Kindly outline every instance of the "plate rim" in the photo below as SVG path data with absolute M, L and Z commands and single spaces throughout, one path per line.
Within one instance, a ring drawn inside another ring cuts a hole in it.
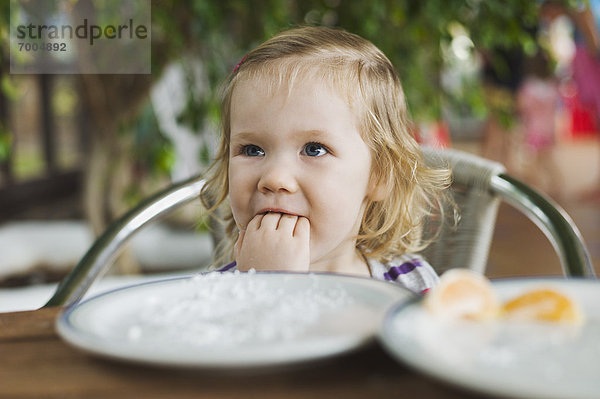
M 228 370 L 278 367 L 284 365 L 292 365 L 335 356 L 354 351 L 376 340 L 381 326 L 375 326 L 374 332 L 371 336 L 354 340 L 351 344 L 346 344 L 344 348 L 321 354 L 309 354 L 288 359 L 258 361 L 256 360 L 215 362 L 214 360 L 204 361 L 185 359 L 178 359 L 177 356 L 162 357 L 142 355 L 132 356 L 132 352 L 122 353 L 98 344 L 104 341 L 99 335 L 92 335 L 74 324 L 71 319 L 83 308 L 110 295 L 117 295 L 125 291 L 138 289 L 151 285 L 172 284 L 181 281 L 188 281 L 195 277 L 220 272 L 214 271 L 188 274 L 141 282 L 111 289 L 70 305 L 60 312 L 55 321 L 55 326 L 57 333 L 62 340 L 80 350 L 93 355 L 129 363 L 149 365 L 153 366 L 200 369 Z M 359 276 L 326 272 L 311 272 L 257 271 L 252 275 L 285 277 L 297 275 L 302 278 L 333 279 L 338 279 L 342 281 L 353 281 L 390 292 L 394 291 L 401 293 L 382 314 L 382 321 L 388 310 L 398 303 L 413 299 L 417 295 L 404 287 L 387 281 Z M 120 342 L 115 347 L 122 348 L 124 343 Z M 239 272 L 240 275 L 247 275 L 247 272 Z

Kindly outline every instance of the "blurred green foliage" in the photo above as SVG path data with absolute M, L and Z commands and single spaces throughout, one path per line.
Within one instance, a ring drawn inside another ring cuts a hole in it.
M 12 144 L 13 138 L 9 131 L 3 125 L 2 121 L 0 121 L 0 161 L 8 160 L 11 154 L 12 150 Z
M 133 131 L 135 138 L 136 146 L 134 146 L 133 159 L 139 169 L 145 170 L 151 173 L 165 173 L 170 171 L 174 161 L 174 151 L 169 140 L 162 135 L 160 130 L 152 107 L 148 104 L 142 110 Z M 131 131 L 127 128 L 126 132 Z
M 440 73 L 445 63 L 442 47 L 452 41 L 451 26 L 458 24 L 464 28 L 474 45 L 473 51 L 494 54 L 495 49 L 522 49 L 528 52 L 537 45 L 533 33 L 537 23 L 539 2 L 516 0 L 392 0 L 366 1 L 338 0 L 268 0 L 258 1 L 228 0 L 189 0 L 185 1 L 154 1 L 152 15 L 155 25 L 152 31 L 169 36 L 170 50 L 177 54 L 194 52 L 203 61 L 210 89 L 201 97 L 190 95 L 188 105 L 178 120 L 197 130 L 208 116 L 214 118 L 215 94 L 219 84 L 248 50 L 279 31 L 304 24 L 336 26 L 363 36 L 382 49 L 395 65 L 401 77 L 412 114 L 418 119 L 436 119 L 440 117 L 442 104 L 456 102 L 456 93 L 448 93 L 440 83 Z M 471 83 L 459 100 L 480 114 L 485 106 L 478 86 Z M 183 21 L 173 18 L 175 8 L 183 7 L 187 12 Z M 491 59 L 500 73 L 504 67 L 501 59 L 495 60 Z

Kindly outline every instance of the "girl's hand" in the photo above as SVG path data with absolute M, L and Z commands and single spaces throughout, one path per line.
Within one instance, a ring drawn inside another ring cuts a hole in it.
M 241 231 L 238 240 L 235 245 L 234 254 L 238 270 L 246 271 L 252 268 L 260 270 L 308 271 L 310 264 L 310 251 L 309 247 L 310 235 L 310 224 L 308 218 L 278 213 L 257 214 L 249 223 L 245 230 Z

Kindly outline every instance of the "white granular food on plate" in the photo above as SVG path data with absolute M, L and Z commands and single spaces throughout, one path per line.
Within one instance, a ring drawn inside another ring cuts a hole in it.
M 319 280 L 310 278 L 310 284 L 300 289 L 296 287 L 283 285 L 273 286 L 263 279 L 253 278 L 257 275 L 251 271 L 247 273 L 236 272 L 230 273 L 215 272 L 199 275 L 181 282 L 182 288 L 179 294 L 166 297 L 148 296 L 140 311 L 128 317 L 127 339 L 133 343 L 141 339 L 150 338 L 165 343 L 182 343 L 197 346 L 232 346 L 250 343 L 265 343 L 292 340 L 304 334 L 323 318 L 352 304 L 354 299 L 339 285 L 324 290 L 319 288 Z

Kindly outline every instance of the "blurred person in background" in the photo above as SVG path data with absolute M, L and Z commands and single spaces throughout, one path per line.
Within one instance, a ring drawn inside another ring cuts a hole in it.
M 527 163 L 524 172 L 524 178 L 529 184 L 558 199 L 561 195 L 561 173 L 555 158 L 555 150 L 557 127 L 557 111 L 560 105 L 560 97 L 557 80 L 554 75 L 548 54 L 540 48 L 535 55 L 526 59 L 524 67 L 524 79 L 518 88 L 516 106 L 518 114 Z
M 489 111 L 488 117 L 484 127 L 481 153 L 483 157 L 502 163 L 511 172 L 514 168 L 514 148 L 513 121 L 515 113 L 515 101 L 516 91 L 520 82 L 523 57 L 521 49 L 515 48 L 497 48 L 492 51 L 482 53 L 483 65 L 483 86 L 486 105 Z

